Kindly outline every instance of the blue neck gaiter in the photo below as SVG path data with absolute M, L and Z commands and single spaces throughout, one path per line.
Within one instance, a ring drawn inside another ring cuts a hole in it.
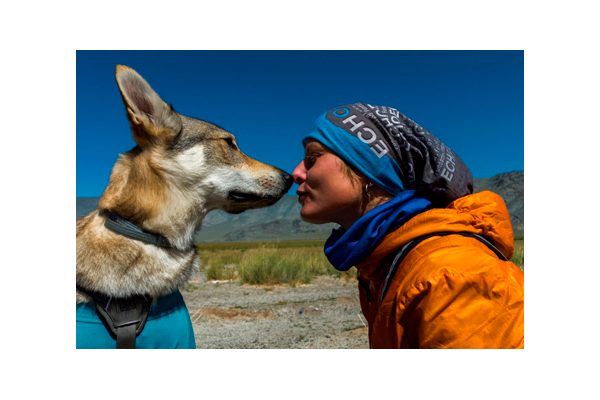
M 324 253 L 332 265 L 339 271 L 346 271 L 366 259 L 388 233 L 406 222 L 414 216 L 428 209 L 433 204 L 429 200 L 415 196 L 415 190 L 402 191 L 392 199 L 368 212 L 360 218 L 346 231 L 342 228 L 333 231 L 325 244 Z

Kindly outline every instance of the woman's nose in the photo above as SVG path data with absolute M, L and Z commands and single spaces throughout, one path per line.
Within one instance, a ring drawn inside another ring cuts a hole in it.
M 296 184 L 300 184 L 305 181 L 306 177 L 306 170 L 304 166 L 304 161 L 301 161 L 298 165 L 294 170 L 292 174 L 293 179 Z

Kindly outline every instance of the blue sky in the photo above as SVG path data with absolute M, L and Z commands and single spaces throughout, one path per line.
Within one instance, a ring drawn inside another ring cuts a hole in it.
M 124 64 L 137 70 L 167 103 L 180 113 L 214 123 L 234 134 L 242 151 L 251 157 L 291 172 L 303 157 L 302 139 L 320 114 L 338 105 L 360 102 L 394 107 L 433 133 L 461 157 L 476 178 L 488 178 L 500 173 L 524 169 L 524 51 L 77 51 L 76 58 L 76 197 L 99 197 L 107 185 L 111 169 L 118 156 L 135 146 L 114 76 L 116 64 Z M 295 194 L 296 184 L 288 194 Z

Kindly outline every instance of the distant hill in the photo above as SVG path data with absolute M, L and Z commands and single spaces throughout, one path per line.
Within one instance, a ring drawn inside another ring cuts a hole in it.
M 247 211 L 240 214 L 230 214 L 220 211 L 210 212 L 203 221 L 202 229 L 194 235 L 195 242 L 223 242 L 291 240 L 326 239 L 333 229 L 337 228 L 337 224 L 313 225 L 300 220 L 300 211 L 301 207 L 296 196 L 284 196 L 279 202 L 268 208 Z M 491 178 L 481 179 L 474 179 L 474 186 L 475 192 L 490 190 L 500 195 L 504 200 L 511 215 L 511 220 L 515 234 L 524 234 L 524 171 L 518 171 L 497 175 Z M 97 208 L 99 198 L 77 198 L 77 220 Z
M 477 192 L 488 190 L 498 194 L 504 199 L 511 218 L 514 232 L 520 235 L 524 234 L 524 171 L 516 171 L 497 175 L 491 178 L 483 179 L 474 179 L 474 191 Z
M 338 224 L 313 225 L 300 220 L 300 211 L 301 207 L 296 196 L 285 196 L 274 205 L 268 208 L 247 211 L 237 215 L 233 215 L 220 211 L 214 211 L 208 214 L 203 223 L 202 229 L 196 233 L 195 238 L 197 242 L 213 242 L 287 240 L 326 239 L 330 234 L 332 229 L 338 228 Z
M 100 197 L 95 198 L 76 198 L 76 219 L 79 219 L 87 215 L 93 211 L 97 209 Z

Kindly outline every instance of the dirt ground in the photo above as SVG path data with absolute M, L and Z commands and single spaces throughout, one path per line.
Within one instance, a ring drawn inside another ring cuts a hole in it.
M 198 349 L 367 349 L 368 343 L 366 322 L 360 310 L 357 285 L 356 281 L 348 281 L 327 276 L 318 277 L 311 284 L 294 287 L 284 286 L 261 286 L 241 285 L 239 281 L 223 282 L 206 280 L 203 276 L 199 276 L 181 291 L 189 310 L 193 325 Z

